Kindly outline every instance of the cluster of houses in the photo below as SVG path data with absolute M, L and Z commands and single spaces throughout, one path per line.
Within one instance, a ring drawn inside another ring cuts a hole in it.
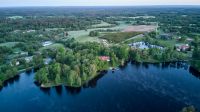
M 137 42 L 129 44 L 128 45 L 133 49 L 147 49 L 152 48 L 165 49 L 163 47 L 155 45 L 150 44 L 147 42 L 142 42 L 144 41 L 140 42 Z
M 29 63 L 33 61 L 33 56 L 30 56 L 26 57 L 20 59 L 24 59 L 26 63 Z M 10 65 L 13 66 L 19 66 L 20 65 L 20 61 L 18 60 L 17 60 L 10 62 Z M 52 58 L 44 58 L 43 61 L 45 65 L 48 65 L 51 61 L 52 63 Z
M 33 56 L 27 56 L 29 55 L 28 52 L 21 51 L 19 52 L 15 52 L 15 55 L 16 53 L 19 57 L 23 57 L 21 58 L 19 58 L 16 60 L 11 61 L 10 64 L 12 66 L 19 66 L 20 65 L 20 61 L 18 60 L 22 60 L 20 59 L 25 60 L 25 63 L 29 63 L 33 61 Z M 48 46 L 53 44 L 53 42 L 51 41 L 46 41 L 42 43 L 42 45 L 43 47 Z M 46 65 L 50 63 L 52 60 L 51 58 L 44 58 L 46 59 L 42 59 L 44 60 L 44 64 L 46 64 Z M 42 54 L 40 52 L 36 52 L 36 54 Z

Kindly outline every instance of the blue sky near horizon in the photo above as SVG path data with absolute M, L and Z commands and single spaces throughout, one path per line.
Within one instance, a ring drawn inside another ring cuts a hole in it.
M 143 5 L 200 5 L 200 0 L 0 0 L 0 7 L 4 7 L 19 6 L 126 6 Z

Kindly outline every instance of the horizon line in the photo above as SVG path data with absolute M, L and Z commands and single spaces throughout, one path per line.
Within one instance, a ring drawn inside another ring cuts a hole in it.
M 191 4 L 187 5 L 183 4 L 154 4 L 150 5 L 146 4 L 148 5 L 48 5 L 50 6 L 46 5 L 32 5 L 34 6 L 29 5 L 15 6 L 0 6 L 0 8 L 13 8 L 28 7 L 136 7 L 151 6 L 200 6 L 200 4 Z

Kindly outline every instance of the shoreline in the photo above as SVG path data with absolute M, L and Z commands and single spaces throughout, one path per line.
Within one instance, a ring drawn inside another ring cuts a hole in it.
M 99 72 L 88 80 L 84 81 L 81 85 L 69 85 L 65 83 L 61 83 L 57 84 L 53 83 L 42 84 L 38 85 L 42 88 L 49 88 L 59 86 L 65 86 L 77 88 L 81 87 L 85 84 L 101 74 L 104 74 L 106 70 L 107 72 L 109 69 L 105 70 L 103 70 Z M 123 64 L 125 65 L 121 65 L 117 66 L 118 67 L 122 67 L 126 66 L 127 63 L 131 62 L 132 63 L 133 62 L 140 63 L 153 64 L 166 63 L 181 62 L 188 62 L 188 60 L 182 60 L 176 61 L 172 61 L 160 62 L 162 61 L 158 62 L 140 62 L 134 61 L 128 60 L 130 61 L 127 61 Z M 116 68 L 116 67 L 112 67 L 115 68 Z
M 55 83 L 39 84 L 39 87 L 44 88 L 49 88 L 63 85 L 66 86 L 78 88 L 83 86 L 85 84 L 101 74 L 102 74 L 106 73 L 104 72 L 109 70 L 109 68 L 106 70 L 104 70 L 97 72 L 96 75 L 93 76 L 79 85 L 71 85 L 64 83 L 55 84 Z M 187 62 L 190 60 L 179 60 L 163 61 L 142 61 L 128 60 L 129 61 L 125 61 L 124 65 L 119 65 L 113 68 L 120 67 L 122 67 L 126 65 L 129 62 L 141 63 L 152 64 L 166 63 L 181 62 Z M 30 70 L 38 68 L 39 66 L 34 67 L 33 65 L 32 67 L 31 67 L 24 69 L 18 70 L 18 73 L 14 76 L 2 82 L 2 86 L 1 84 L 0 87 L 1 89 L 4 85 L 4 83 L 5 83 L 11 79 L 14 78 L 24 72 L 30 71 Z M 200 72 L 200 70 L 199 70 L 193 66 L 191 65 L 189 66 L 193 67 L 196 71 Z M 37 82 L 36 80 L 35 82 Z
M 109 70 L 101 70 L 103 71 L 98 71 L 100 72 L 96 73 L 96 75 L 95 75 L 82 83 L 81 85 L 69 85 L 65 83 L 56 84 L 54 83 L 40 84 L 39 86 L 42 88 L 49 88 L 59 86 L 65 86 L 77 88 L 81 87 L 85 84 L 92 80 L 98 76 L 105 73 L 105 72 Z
M 36 67 L 32 66 L 33 67 L 29 67 L 24 69 L 18 70 L 17 74 L 14 75 L 14 76 L 3 81 L 2 80 L 2 85 L 0 85 L 0 88 L 3 88 L 4 84 L 10 80 L 18 76 L 20 76 L 20 74 L 31 70 L 34 69 L 35 69 L 39 66 Z

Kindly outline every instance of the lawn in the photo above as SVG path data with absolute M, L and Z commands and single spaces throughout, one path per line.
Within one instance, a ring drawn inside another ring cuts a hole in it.
M 98 36 L 94 37 L 91 37 L 87 35 L 83 35 L 75 39 L 79 42 L 89 42 L 87 41 L 94 42 L 99 42 L 99 40 Z
M 113 25 L 103 21 L 100 22 L 102 23 L 98 24 L 92 25 L 92 29 L 93 28 L 106 27 L 111 27 Z
M 40 48 L 39 51 L 41 51 L 47 49 L 56 49 L 64 47 L 64 45 L 62 44 L 56 43 L 54 44 Z
M 107 33 L 103 36 L 99 38 L 104 39 L 105 39 L 110 42 L 115 43 L 119 43 L 126 40 L 131 38 L 142 33 L 137 32 L 117 32 L 115 33 Z
M 7 42 L 5 43 L 0 43 L 0 46 L 13 47 L 18 43 L 20 42 Z

